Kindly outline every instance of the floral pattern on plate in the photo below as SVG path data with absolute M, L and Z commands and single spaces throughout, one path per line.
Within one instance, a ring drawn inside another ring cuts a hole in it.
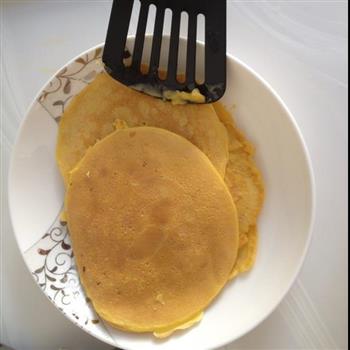
M 70 64 L 62 69 L 44 89 L 39 96 L 38 101 L 58 123 L 65 109 L 73 97 L 79 93 L 83 88 L 93 81 L 97 74 L 103 70 L 103 64 L 101 60 L 102 54 L 102 48 L 100 47 L 91 51 L 76 59 Z
M 93 335 L 97 336 L 111 344 L 116 345 L 108 329 L 111 329 L 99 318 L 84 291 L 79 279 L 67 226 L 59 220 L 60 214 L 59 212 L 52 224 L 42 238 L 24 253 L 25 259 L 34 278 L 42 290 L 54 305 L 77 325 Z M 40 104 L 57 123 L 72 99 L 103 70 L 102 57 L 102 47 L 98 47 L 77 58 L 57 73 L 40 94 L 36 102 Z
M 25 257 L 31 272 L 36 281 L 51 302 L 53 302 L 57 308 L 73 321 L 74 323 L 88 331 L 94 328 L 93 333 L 96 334 L 101 332 L 101 336 L 106 336 L 106 327 L 102 321 L 95 312 L 81 285 L 75 263 L 74 254 L 72 248 L 66 224 L 60 222 L 58 216 L 51 227 L 35 245 L 25 252 Z

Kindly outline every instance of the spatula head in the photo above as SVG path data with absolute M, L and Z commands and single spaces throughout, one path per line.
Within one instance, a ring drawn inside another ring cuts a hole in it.
M 104 49 L 103 60 L 107 72 L 115 79 L 126 85 L 164 99 L 164 91 L 183 91 L 190 92 L 196 88 L 205 96 L 205 102 L 210 103 L 216 101 L 222 97 L 226 89 L 226 0 L 136 0 L 141 2 L 134 48 L 132 56 L 128 61 L 132 64 L 126 64 L 127 53 L 126 48 L 126 43 L 130 21 L 133 9 L 134 0 L 118 0 L 114 0 Z M 205 47 L 204 82 L 199 85 L 196 81 L 196 72 L 197 18 L 200 13 L 205 16 Z M 188 12 L 188 30 L 185 81 L 180 82 L 177 77 L 181 12 Z M 166 79 L 161 79 L 159 75 L 159 68 L 165 12 L 169 8 L 172 12 L 169 54 Z M 141 73 L 142 58 L 149 8 L 151 4 L 156 6 L 156 14 L 148 74 Z

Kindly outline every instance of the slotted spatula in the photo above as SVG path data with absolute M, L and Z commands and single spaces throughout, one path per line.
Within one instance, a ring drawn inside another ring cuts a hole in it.
M 205 96 L 205 102 L 210 103 L 216 101 L 222 97 L 226 88 L 226 0 L 141 0 L 141 5 L 134 47 L 130 65 L 125 65 L 125 59 L 128 54 L 126 50 L 126 41 L 133 8 L 134 0 L 114 0 L 104 49 L 103 60 L 107 72 L 115 79 L 126 85 L 137 89 L 156 97 L 164 98 L 164 91 L 183 91 L 190 92 L 196 88 Z M 200 84 L 196 83 L 196 56 L 197 18 L 198 14 L 203 14 L 205 18 L 205 54 L 204 83 Z M 188 29 L 186 69 L 184 82 L 179 82 L 177 78 L 178 58 L 181 14 L 183 11 L 189 14 Z M 165 10 L 169 8 L 172 12 L 172 17 L 167 75 L 165 80 L 159 78 L 159 69 Z M 155 22 L 148 74 L 141 73 L 141 65 L 149 7 L 152 3 L 157 9 Z

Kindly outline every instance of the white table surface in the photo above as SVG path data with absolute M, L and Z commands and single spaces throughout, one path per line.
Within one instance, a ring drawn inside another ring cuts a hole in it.
M 287 297 L 273 314 L 257 328 L 225 349 L 331 349 L 348 347 L 347 325 L 348 321 L 348 289 L 347 179 L 348 175 L 347 150 L 347 97 L 348 89 L 347 66 L 347 1 L 228 1 L 228 50 L 256 70 L 274 87 L 290 108 L 300 127 L 310 151 L 315 172 L 317 191 L 317 210 L 313 242 L 299 278 Z M 95 350 L 110 349 L 70 323 L 46 298 L 35 284 L 27 270 L 17 248 L 9 218 L 7 202 L 7 183 L 9 159 L 19 125 L 33 97 L 53 73 L 75 55 L 104 40 L 111 1 L 30 1 L 1 1 L 1 56 L 2 62 L 1 83 L 1 263 L 0 342 L 19 350 L 55 350 L 61 348 L 76 350 Z

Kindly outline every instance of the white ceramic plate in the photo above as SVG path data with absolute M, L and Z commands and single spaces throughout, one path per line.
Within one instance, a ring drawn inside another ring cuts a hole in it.
M 234 106 L 235 118 L 239 126 L 257 147 L 257 161 L 263 173 L 266 186 L 266 200 L 259 224 L 260 237 L 259 250 L 255 267 L 251 272 L 238 278 L 227 286 L 219 297 L 207 311 L 203 320 L 199 325 L 185 332 L 178 332 L 168 340 L 160 341 L 148 335 L 134 335 L 114 330 L 104 323 L 95 313 L 81 288 L 66 227 L 61 225 L 58 218 L 63 204 L 64 188 L 55 160 L 56 137 L 60 116 L 73 97 L 102 70 L 101 57 L 103 45 L 100 45 L 85 52 L 62 68 L 39 93 L 22 124 L 13 153 L 9 179 L 9 202 L 13 226 L 19 248 L 30 271 L 42 290 L 57 308 L 78 326 L 106 343 L 128 350 L 174 350 L 185 349 L 204 350 L 215 349 L 240 337 L 255 327 L 276 308 L 293 283 L 304 259 L 310 239 L 313 219 L 314 187 L 310 163 L 304 142 L 291 114 L 281 100 L 264 80 L 234 57 L 228 56 L 228 89 L 222 101 L 231 111 Z M 132 46 L 132 37 L 127 45 Z M 147 38 L 147 48 L 151 39 Z

